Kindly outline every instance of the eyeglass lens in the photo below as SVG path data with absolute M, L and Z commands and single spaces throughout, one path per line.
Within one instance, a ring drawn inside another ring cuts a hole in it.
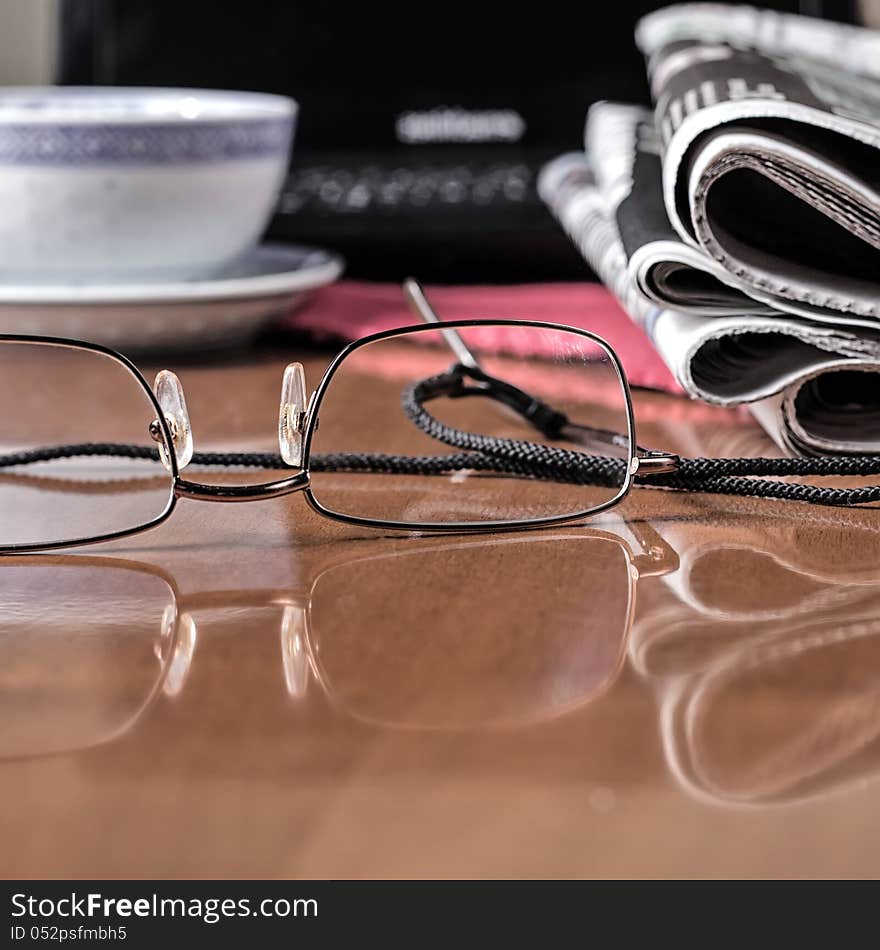
M 311 488 L 318 505 L 343 516 L 408 525 L 478 524 L 570 516 L 591 511 L 615 501 L 625 484 L 631 449 L 628 422 L 628 398 L 614 360 L 602 344 L 577 332 L 537 326 L 489 325 L 460 328 L 458 332 L 480 361 L 476 369 L 458 363 L 440 328 L 430 327 L 368 343 L 348 354 L 331 378 L 318 411 L 319 424 L 311 444 Z
M 121 361 L 100 352 L 63 345 L 5 341 L 0 343 L 0 404 L 5 408 L 0 428 L 0 508 L 3 512 L 0 537 L 1 545 L 42 545 L 90 539 L 142 527 L 162 516 L 172 499 L 172 478 L 159 461 L 149 428 L 157 414 L 140 381 Z M 107 452 L 106 445 L 122 445 L 131 457 Z

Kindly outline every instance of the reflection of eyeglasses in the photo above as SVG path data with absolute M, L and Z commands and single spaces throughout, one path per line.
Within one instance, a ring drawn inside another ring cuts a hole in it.
M 302 589 L 210 591 L 181 595 L 171 575 L 150 566 L 112 558 L 60 557 L 9 559 L 0 567 L 0 597 L 8 608 L 0 618 L 0 758 L 81 748 L 109 740 L 127 730 L 160 694 L 175 696 L 184 691 L 199 639 L 199 615 L 204 611 L 276 610 L 284 689 L 299 701 L 316 687 L 336 708 L 357 720 L 401 728 L 475 728 L 555 718 L 595 697 L 613 682 L 622 660 L 635 605 L 636 578 L 675 569 L 676 556 L 647 528 L 634 551 L 616 535 L 590 531 L 474 542 L 425 541 L 393 552 L 328 560 Z M 392 613 L 386 607 L 414 572 L 427 580 L 422 596 L 401 601 Z M 486 579 L 500 563 L 523 595 L 512 599 L 509 587 L 487 592 Z M 551 606 L 530 595 L 528 587 L 542 588 L 560 585 Z M 479 609 L 480 624 L 470 622 Z
M 880 470 L 880 459 L 841 460 L 765 459 L 690 460 L 636 446 L 631 398 L 621 364 L 608 344 L 587 331 L 546 323 L 512 320 L 439 322 L 416 283 L 405 284 L 412 305 L 429 324 L 376 334 L 351 344 L 334 359 L 308 400 L 303 366 L 292 362 L 284 372 L 278 427 L 279 454 L 195 452 L 183 389 L 174 373 L 160 371 L 153 391 L 131 362 L 112 351 L 85 343 L 26 336 L 0 336 L 0 403 L 4 408 L 0 454 L 0 505 L 4 513 L 0 553 L 57 548 L 121 537 L 157 525 L 170 515 L 179 497 L 215 501 L 272 498 L 301 490 L 317 512 L 344 522 L 396 529 L 461 531 L 546 526 L 580 519 L 619 503 L 637 477 L 668 487 L 848 504 L 879 499 L 880 488 L 821 489 L 733 475 L 870 473 Z M 267 483 L 231 484 L 230 469 L 278 470 L 280 476 Z M 180 474 L 190 464 L 224 472 L 212 483 L 184 479 Z
M 7 559 L 0 568 L 0 598 L 5 606 L 0 616 L 0 759 L 78 749 L 106 742 L 128 730 L 161 691 L 176 692 L 188 668 L 188 625 L 180 621 L 174 589 L 160 571 L 119 559 L 72 557 Z

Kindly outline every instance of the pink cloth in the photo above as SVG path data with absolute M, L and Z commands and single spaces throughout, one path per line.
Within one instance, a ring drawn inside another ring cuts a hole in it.
M 445 319 L 468 319 L 519 318 L 561 323 L 592 331 L 607 341 L 617 353 L 632 384 L 680 393 L 680 388 L 642 330 L 633 324 L 610 293 L 602 285 L 591 283 L 560 283 L 504 286 L 480 286 L 428 287 L 425 292 L 437 312 Z M 316 292 L 305 305 L 287 318 L 287 326 L 307 332 L 319 339 L 337 338 L 351 340 L 373 333 L 417 322 L 407 306 L 400 287 L 395 284 L 342 281 Z M 494 341 L 498 349 L 510 349 L 501 338 Z

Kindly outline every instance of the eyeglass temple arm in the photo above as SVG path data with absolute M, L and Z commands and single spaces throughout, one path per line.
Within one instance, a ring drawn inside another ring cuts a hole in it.
M 484 395 L 503 403 L 531 423 L 536 429 L 549 438 L 564 436 L 577 441 L 577 434 L 587 435 L 592 441 L 603 443 L 616 448 L 629 449 L 629 439 L 624 434 L 571 422 L 565 414 L 522 390 L 487 373 L 482 369 L 478 360 L 455 329 L 444 327 L 440 318 L 429 302 L 420 283 L 415 278 L 409 277 L 403 281 L 403 292 L 414 314 L 426 323 L 439 325 L 445 340 L 455 355 L 462 370 L 473 379 L 481 381 L 485 386 L 472 389 L 461 387 L 454 392 L 437 391 L 436 395 L 446 395 L 454 398 L 469 395 Z M 640 474 L 655 474 L 674 471 L 678 468 L 678 457 L 669 453 L 652 450 L 636 445 L 636 454 L 639 459 Z
M 457 331 L 449 327 L 444 328 L 439 316 L 429 302 L 420 283 L 415 278 L 409 277 L 403 281 L 403 292 L 414 314 L 426 323 L 438 325 L 444 338 L 458 360 L 458 365 L 446 376 L 436 377 L 437 388 L 431 395 L 439 396 L 444 395 L 454 398 L 471 395 L 486 395 L 508 406 L 548 437 L 557 437 L 565 427 L 577 428 L 594 436 L 601 434 L 613 445 L 629 444 L 626 438 L 610 431 L 575 425 L 566 416 L 522 390 L 483 371 L 477 358 L 464 342 Z M 459 384 L 463 375 L 484 384 L 477 388 L 465 388 Z
M 578 441 L 578 435 L 586 436 L 592 441 L 628 451 L 630 442 L 626 435 L 611 430 L 574 423 L 563 413 L 525 391 L 478 368 L 467 367 L 459 364 L 446 373 L 422 382 L 422 391 L 426 398 L 446 397 L 459 398 L 470 396 L 485 396 L 503 404 L 513 410 L 549 439 L 563 437 Z M 673 455 L 636 446 L 640 474 L 674 471 L 678 468 L 678 457 Z M 476 385 L 465 385 L 466 378 L 474 381 Z
M 480 365 L 477 358 L 464 342 L 459 333 L 454 329 L 443 326 L 439 316 L 428 301 L 420 282 L 410 277 L 405 279 L 402 286 L 404 294 L 411 309 L 416 316 L 427 324 L 439 324 L 441 333 L 460 364 L 472 369 L 479 369 Z

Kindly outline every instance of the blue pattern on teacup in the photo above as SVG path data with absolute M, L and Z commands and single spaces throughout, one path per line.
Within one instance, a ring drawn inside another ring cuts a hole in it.
M 288 152 L 294 123 L 291 117 L 235 122 L 206 122 L 178 123 L 62 125 L 11 124 L 0 126 L 0 164 L 80 165 L 99 164 L 174 164 L 190 162 L 213 162 L 274 156 Z

